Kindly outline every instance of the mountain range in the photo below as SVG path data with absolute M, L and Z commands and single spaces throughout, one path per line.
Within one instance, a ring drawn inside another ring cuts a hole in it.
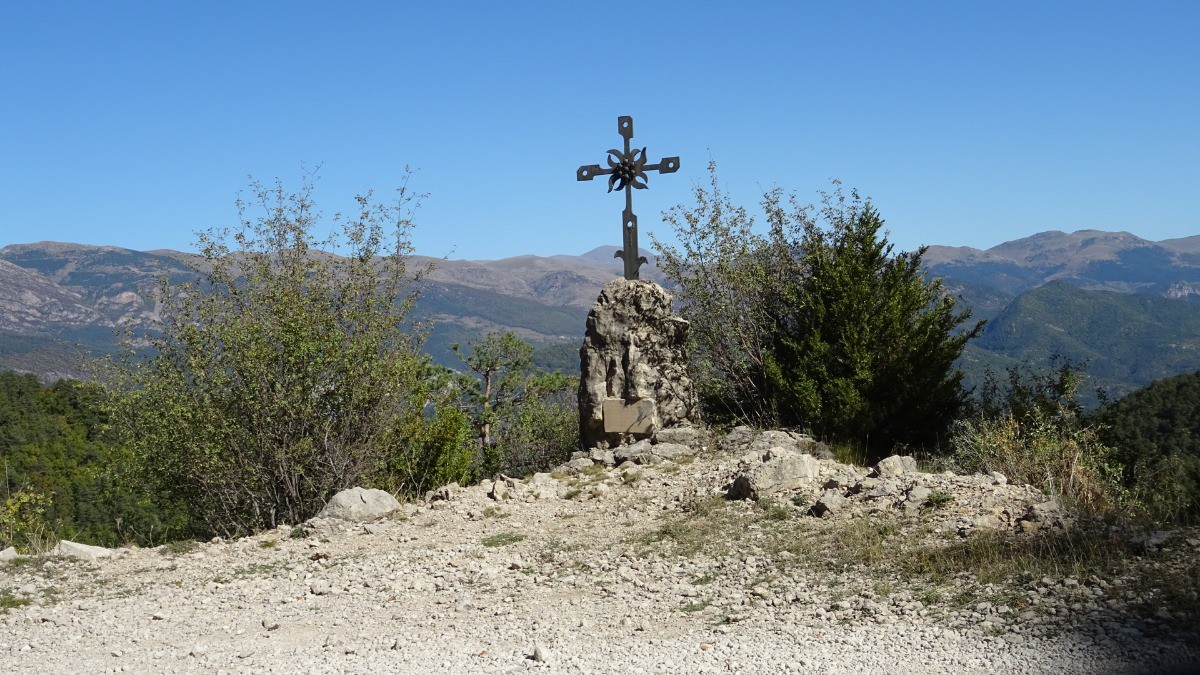
M 1084 230 L 1071 233 L 1045 232 L 983 250 L 961 247 L 930 246 L 923 257 L 928 275 L 941 277 L 946 288 L 988 322 L 981 337 L 971 342 L 961 362 L 969 385 L 980 382 L 986 368 L 997 372 L 1016 364 L 1045 365 L 1055 355 L 1088 364 L 1091 382 L 1114 398 L 1165 376 L 1200 370 L 1200 236 L 1154 242 L 1123 232 Z M 155 286 L 162 277 L 178 283 L 194 275 L 195 255 L 168 250 L 142 251 L 43 241 L 0 248 L 0 367 L 32 372 L 45 379 L 83 376 L 82 353 L 105 353 L 115 348 L 114 329 L 153 330 L 160 314 L 153 300 Z M 432 328 L 426 348 L 438 363 L 457 364 L 451 348 L 493 330 L 512 330 L 539 347 L 534 359 L 543 367 L 575 368 L 586 315 L 604 283 L 622 273 L 615 247 L 600 247 L 582 255 L 520 256 L 496 260 L 438 260 L 416 257 L 413 264 L 434 263 L 415 314 Z M 642 268 L 644 278 L 662 280 L 653 265 Z

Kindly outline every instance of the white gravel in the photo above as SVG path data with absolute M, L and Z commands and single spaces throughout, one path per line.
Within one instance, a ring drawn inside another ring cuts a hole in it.
M 541 499 L 518 497 L 495 506 L 480 486 L 456 493 L 450 502 L 404 506 L 404 518 L 379 524 L 318 527 L 306 538 L 291 538 L 289 527 L 233 542 L 212 542 L 178 555 L 164 549 L 122 550 L 91 562 L 63 558 L 0 564 L 0 592 L 32 602 L 0 614 L 0 671 L 22 673 L 178 672 L 315 673 L 1043 673 L 1188 672 L 1198 666 L 1199 632 L 1165 622 L 1135 618 L 1104 602 L 1099 587 L 1067 580 L 1044 580 L 1029 590 L 1038 612 L 980 604 L 960 609 L 929 605 L 902 588 L 885 595 L 834 593 L 834 588 L 869 586 L 870 579 L 842 580 L 846 572 L 813 573 L 802 569 L 768 581 L 760 573 L 775 563 L 749 555 L 718 559 L 650 554 L 632 542 L 678 509 L 678 495 L 716 489 L 728 476 L 729 462 L 710 457 L 671 471 L 643 468 L 640 480 L 628 485 L 616 469 L 604 475 L 608 489 L 595 499 L 552 497 L 540 483 Z M 508 532 L 525 536 L 506 545 L 487 538 Z

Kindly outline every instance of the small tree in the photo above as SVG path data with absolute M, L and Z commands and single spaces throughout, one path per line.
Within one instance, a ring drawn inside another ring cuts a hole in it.
M 696 206 L 676 206 L 663 216 L 673 228 L 681 247 L 669 246 L 652 237 L 659 254 L 657 263 L 671 284 L 681 315 L 693 323 L 689 332 L 692 376 L 705 413 L 716 422 L 742 420 L 764 425 L 776 424 L 775 398 L 767 372 L 768 356 L 773 345 L 777 298 L 792 261 L 776 235 L 769 239 L 754 232 L 754 218 L 742 207 L 735 205 L 719 183 L 714 162 L 709 162 L 710 188 L 695 187 Z
M 159 289 L 164 329 L 152 342 L 154 356 L 144 361 L 130 350 L 111 372 L 114 429 L 140 460 L 144 480 L 186 508 L 198 530 L 232 535 L 307 519 L 338 489 L 374 481 L 416 492 L 458 475 L 471 450 L 455 430 L 453 415 L 442 410 L 437 380 L 420 348 L 422 337 L 401 327 L 417 296 L 410 283 L 422 273 L 406 270 L 412 212 L 419 199 L 403 185 L 391 205 L 376 204 L 369 195 L 357 197 L 358 211 L 352 218 L 335 217 L 342 235 L 316 241 L 312 235 L 320 219 L 312 199 L 314 183 L 310 176 L 298 194 L 252 182 L 249 201 L 239 200 L 240 228 L 200 233 L 199 283 Z M 330 252 L 341 244 L 351 255 L 341 259 Z
M 807 207 L 790 216 L 802 233 L 792 248 L 798 251 L 802 276 L 787 286 L 779 315 L 777 339 L 769 359 L 770 378 L 777 391 L 782 423 L 801 425 L 822 436 L 863 443 L 874 458 L 900 444 L 924 445 L 937 441 L 967 403 L 956 362 L 968 340 L 977 335 L 984 322 L 962 331 L 959 327 L 970 318 L 969 310 L 959 310 L 954 299 L 944 292 L 938 279 L 927 280 L 920 266 L 925 249 L 896 255 L 881 231 L 883 223 L 878 211 L 852 191 L 849 199 L 838 190 L 824 195 L 818 218 Z
M 853 192 L 823 194 L 821 208 L 800 204 L 793 196 L 785 202 L 782 190 L 768 191 L 761 202 L 767 225 L 765 234 L 756 234 L 753 219 L 720 189 L 714 165 L 710 163 L 710 190 L 697 186 L 695 207 L 678 206 L 665 216 L 681 243 L 681 249 L 659 244 L 661 266 L 678 297 L 680 313 L 692 322 L 694 370 L 706 414 L 721 421 L 742 420 L 754 423 L 800 426 L 827 438 L 865 442 L 882 451 L 898 443 L 924 443 L 938 438 L 966 401 L 954 363 L 968 340 L 977 334 L 983 323 L 960 331 L 970 312 L 959 311 L 938 280 L 927 280 L 921 269 L 922 251 L 895 255 L 881 232 L 883 222 L 877 211 Z
M 479 474 L 486 476 L 499 472 L 521 474 L 547 469 L 567 459 L 578 438 L 578 419 L 575 392 L 577 381 L 560 373 L 534 370 L 532 366 L 533 347 L 510 332 L 488 334 L 482 339 L 468 344 L 469 352 L 454 344 L 454 351 L 475 375 L 462 381 L 463 403 L 474 421 L 481 450 L 478 466 Z
M 480 378 L 480 388 L 469 395 L 475 411 L 481 444 L 486 448 L 492 445 L 491 428 L 496 418 L 497 410 L 513 403 L 532 363 L 533 347 L 509 331 L 502 333 L 488 333 L 483 340 L 470 343 L 470 354 L 464 354 L 459 344 L 453 344 L 453 352 Z

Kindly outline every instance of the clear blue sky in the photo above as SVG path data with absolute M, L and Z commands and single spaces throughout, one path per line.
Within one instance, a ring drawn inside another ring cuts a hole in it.
M 428 194 L 413 238 L 421 254 L 490 259 L 523 253 L 581 253 L 600 245 L 619 245 L 621 199 L 598 182 L 575 182 L 578 165 L 602 162 L 607 148 L 619 146 L 615 117 L 633 115 L 637 143 L 652 157 L 680 155 L 680 173 L 650 177 L 650 188 L 634 196 L 642 230 L 664 233 L 660 212 L 689 201 L 711 155 L 734 198 L 753 205 L 764 188 L 778 186 L 809 199 L 833 177 L 873 198 L 901 250 L 928 244 L 989 246 L 1045 230 L 1120 229 L 1154 240 L 1200 234 L 1200 2 L 974 2 L 653 2 L 47 2 L 0 3 L 0 245 L 46 240 L 189 250 L 196 230 L 237 222 L 233 202 L 247 175 L 299 185 L 303 165 L 322 165 L 319 199 L 325 213 L 350 209 L 352 195 L 369 188 L 387 194 L 409 164 L 418 170 L 413 185 Z

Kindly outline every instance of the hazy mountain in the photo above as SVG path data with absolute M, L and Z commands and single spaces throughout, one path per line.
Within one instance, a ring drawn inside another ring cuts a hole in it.
M 50 242 L 4 246 L 0 251 L 0 367 L 32 371 L 46 378 L 83 375 L 78 365 L 82 351 L 110 352 L 115 346 L 114 329 L 125 326 L 151 331 L 158 322 L 153 292 L 162 277 L 178 283 L 196 276 L 188 264 L 200 262 L 196 255 L 165 250 L 142 252 L 125 249 Z M 570 367 L 569 355 L 581 339 L 586 315 L 604 283 L 622 274 L 621 260 L 613 258 L 614 247 L 602 247 L 581 256 L 521 256 L 491 261 L 437 260 L 414 256 L 412 269 L 432 261 L 436 268 L 423 280 L 423 294 L 414 316 L 432 326 L 428 350 L 441 364 L 458 364 L 450 345 L 468 341 L 490 330 L 511 330 L 547 350 L 541 361 Z M 657 271 L 649 265 L 642 270 L 652 279 Z
M 1054 355 L 1087 364 L 1089 379 L 1082 393 L 1086 403 L 1096 404 L 1095 388 L 1102 388 L 1113 400 L 1161 378 L 1200 370 L 1200 304 L 1184 300 L 1141 294 L 1086 290 L 1061 281 L 1054 281 L 1020 295 L 986 325 L 982 336 L 972 343 L 962 362 L 971 383 L 979 383 L 987 366 L 997 373 L 1015 364 L 1047 364 Z
M 925 257 L 929 274 L 942 277 L 946 287 L 972 308 L 976 317 L 990 319 L 983 335 L 969 346 L 962 361 L 969 383 L 979 382 L 986 367 L 997 371 L 1022 362 L 1042 364 L 1054 353 L 1076 360 L 1088 360 L 1096 382 L 1117 395 L 1165 376 L 1200 369 L 1200 236 L 1151 243 L 1128 233 L 1087 230 L 1072 233 L 1046 232 L 987 249 L 930 247 Z M 77 376 L 82 348 L 105 352 L 113 348 L 113 328 L 130 325 L 139 330 L 151 330 L 158 319 L 152 291 L 162 276 L 178 282 L 194 275 L 186 263 L 197 261 L 194 255 L 170 251 L 132 251 L 118 248 L 42 242 L 0 248 L 0 366 L 35 372 L 46 378 Z M 415 315 L 432 327 L 427 349 L 441 364 L 457 365 L 450 345 L 466 342 L 492 330 L 511 330 L 540 346 L 540 363 L 573 369 L 587 313 L 604 283 L 622 274 L 621 261 L 613 257 L 617 247 L 600 247 L 582 255 L 520 256 L 498 260 L 436 260 Z M 661 281 L 660 271 L 647 264 L 642 277 Z M 417 257 L 414 266 L 431 260 Z
M 930 246 L 924 258 L 930 272 L 964 286 L 968 291 L 984 289 L 1012 297 L 1052 281 L 1060 280 L 1084 289 L 1157 295 L 1168 297 L 1200 299 L 1200 236 L 1156 242 L 1145 240 L 1128 233 L 1083 230 L 1072 233 L 1046 232 L 1002 244 L 986 250 L 963 247 Z

